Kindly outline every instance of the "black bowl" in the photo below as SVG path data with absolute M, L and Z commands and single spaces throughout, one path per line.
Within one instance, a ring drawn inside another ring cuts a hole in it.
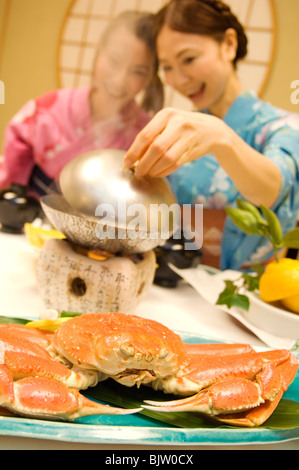
M 9 233 L 23 233 L 23 228 L 25 223 L 31 223 L 39 214 L 41 210 L 41 207 L 38 201 L 34 197 L 26 195 L 26 189 L 24 186 L 16 185 L 11 185 L 11 187 L 1 191 L 0 194 L 0 223 L 1 231 Z
M 154 282 L 157 285 L 164 287 L 171 288 L 176 287 L 181 278 L 181 277 L 170 268 L 168 264 L 170 263 L 180 269 L 184 269 L 194 267 L 200 264 L 202 256 L 201 251 L 194 245 L 191 247 L 194 249 L 190 249 L 190 241 L 186 239 L 183 234 L 182 234 L 180 239 L 171 238 L 162 246 L 157 247 L 155 250 L 158 267 L 156 271 Z M 189 248 L 185 248 L 187 243 L 188 243 Z

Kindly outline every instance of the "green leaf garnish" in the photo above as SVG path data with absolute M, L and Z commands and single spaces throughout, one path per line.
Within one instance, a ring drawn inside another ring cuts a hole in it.
M 269 240 L 272 245 L 277 263 L 279 261 L 278 252 L 282 247 L 298 249 L 299 247 L 299 228 L 293 229 L 283 236 L 282 230 L 279 220 L 274 212 L 262 205 L 258 208 L 254 205 L 245 200 L 237 199 L 237 208 L 230 207 L 226 208 L 227 214 L 238 228 L 248 235 L 254 235 L 263 236 Z
M 10 324 L 25 325 L 32 320 L 27 319 L 10 317 L 0 316 L 0 323 L 3 324 Z
M 234 293 L 232 289 L 226 288 L 219 296 L 216 305 L 227 305 L 229 309 L 230 308 L 235 306 L 244 309 L 245 311 L 249 311 L 250 303 L 248 297 L 244 295 Z
M 250 292 L 254 292 L 254 291 L 259 289 L 259 282 L 260 276 L 255 276 L 248 274 L 243 274 L 242 278 L 244 279 L 244 283 L 243 286 Z
M 66 311 L 62 311 L 60 314 L 60 317 L 72 317 L 81 316 L 82 314 L 83 313 L 70 312 Z
M 255 272 L 256 273 L 245 273 L 241 274 L 239 278 L 234 281 L 230 280 L 225 280 L 225 288 L 220 294 L 217 300 L 216 305 L 225 305 L 229 308 L 233 307 L 237 307 L 242 309 L 248 311 L 250 307 L 250 301 L 248 297 L 244 294 L 244 291 L 248 291 L 253 292 L 259 288 L 259 283 L 260 277 L 264 271 L 264 266 L 260 265 L 257 265 L 253 267 Z
M 265 235 L 265 228 L 263 224 L 256 220 L 255 216 L 250 212 L 246 211 L 243 209 L 229 207 L 225 210 L 235 224 L 244 232 L 249 235 Z
M 272 243 L 273 244 L 274 250 L 282 246 L 282 231 L 280 223 L 277 217 L 274 212 L 270 210 L 263 206 L 261 206 L 261 210 L 263 214 L 268 225 L 268 229 L 269 235 L 268 237 Z
M 282 245 L 287 248 L 290 248 L 299 249 L 299 228 L 295 228 L 287 233 L 282 239 Z

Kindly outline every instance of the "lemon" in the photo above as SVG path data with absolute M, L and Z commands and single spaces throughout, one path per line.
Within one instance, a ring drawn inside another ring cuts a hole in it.
M 272 302 L 294 296 L 299 294 L 299 260 L 295 260 L 287 258 L 283 258 L 277 262 L 272 262 L 268 264 L 260 279 L 259 287 L 262 300 L 266 302 Z
M 292 312 L 295 313 L 299 313 L 299 294 L 283 299 L 281 299 L 281 304 L 286 308 Z
M 53 332 L 57 330 L 56 329 L 60 327 L 60 325 L 66 322 L 72 318 L 73 317 L 62 317 L 64 318 L 59 318 L 53 321 L 51 320 L 39 320 L 33 321 L 26 323 L 26 326 L 30 328 L 35 328 Z
M 24 227 L 25 234 L 30 244 L 36 247 L 41 248 L 45 241 L 52 238 L 57 238 L 61 239 L 65 238 L 65 234 L 64 236 L 60 231 L 54 229 L 48 230 L 43 229 L 38 227 L 36 227 L 29 223 L 26 223 Z

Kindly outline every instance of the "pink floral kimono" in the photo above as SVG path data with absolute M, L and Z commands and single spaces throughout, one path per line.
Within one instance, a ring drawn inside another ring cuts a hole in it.
M 5 135 L 3 155 L 0 159 L 0 188 L 5 188 L 13 183 L 27 186 L 40 195 L 47 193 L 53 181 L 57 181 L 61 170 L 68 162 L 81 154 L 95 149 L 112 148 L 127 150 L 140 130 L 149 122 L 150 116 L 139 108 L 135 101 L 131 102 L 122 113 L 112 118 L 94 125 L 91 118 L 89 98 L 90 88 L 80 88 L 78 89 L 61 89 L 49 92 L 26 103 L 8 124 Z

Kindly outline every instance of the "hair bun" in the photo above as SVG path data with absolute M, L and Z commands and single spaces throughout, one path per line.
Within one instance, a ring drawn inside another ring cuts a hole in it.
M 231 10 L 229 6 L 221 1 L 222 0 L 198 0 L 199 2 L 204 3 L 212 8 L 221 14 L 231 14 Z
M 232 28 L 237 32 L 238 46 L 233 63 L 235 67 L 238 61 L 244 58 L 247 54 L 248 39 L 244 28 L 237 17 L 232 11 L 229 5 L 220 0 L 170 0 L 168 4 L 160 10 L 156 16 L 155 36 L 157 36 L 163 25 L 166 24 L 171 28 L 178 31 L 189 34 L 200 34 L 212 37 L 219 41 L 223 40 L 226 30 Z

